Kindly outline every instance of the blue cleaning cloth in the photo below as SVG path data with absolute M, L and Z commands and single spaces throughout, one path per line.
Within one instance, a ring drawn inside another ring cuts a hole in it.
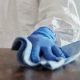
M 56 42 L 56 35 L 54 31 L 53 31 L 49 28 L 45 26 L 43 26 L 41 27 L 35 31 L 29 36 L 25 39 L 27 39 L 32 43 L 32 47 L 31 51 L 30 58 L 34 63 L 39 63 L 41 60 L 41 56 L 45 58 L 46 60 L 50 60 L 59 61 L 59 60 L 61 57 L 66 58 L 69 56 L 65 53 L 63 52 L 62 51 L 57 45 L 55 42 Z M 22 45 L 21 44 L 23 45 L 19 48 L 19 52 L 17 54 L 18 58 L 18 62 L 19 61 L 24 64 L 25 64 L 23 60 L 22 53 L 23 55 L 23 52 L 27 47 L 26 41 L 24 39 L 20 38 L 19 38 L 17 39 L 16 39 L 13 47 L 14 49 L 19 47 L 18 46 Z
M 18 38 L 14 41 L 12 49 L 16 50 L 14 49 L 18 50 L 17 54 L 17 58 L 19 62 L 25 65 L 26 65 L 26 64 L 33 67 L 40 65 L 41 65 L 47 68 L 51 69 L 55 69 L 61 67 L 69 57 L 69 53 L 68 55 L 64 50 L 61 49 L 63 48 L 59 48 L 55 42 L 56 42 L 56 35 L 54 31 L 53 31 L 49 28 L 45 26 L 43 26 L 41 27 L 35 31 L 29 36 L 26 38 L 18 37 L 20 38 Z
M 65 46 L 61 47 L 61 50 L 68 54 L 70 56 L 67 58 L 61 57 L 59 61 L 57 62 L 53 60 L 47 60 L 43 57 L 41 57 L 40 61 L 37 63 L 32 62 L 30 58 L 32 48 L 32 44 L 27 38 L 21 37 L 19 38 L 17 38 L 13 44 L 12 49 L 14 50 L 18 50 L 17 55 L 18 59 L 20 62 L 21 63 L 25 65 L 27 65 L 31 67 L 35 67 L 39 65 L 40 65 L 51 70 L 54 70 L 59 68 L 72 62 L 76 60 L 80 55 L 80 41 L 75 42 Z

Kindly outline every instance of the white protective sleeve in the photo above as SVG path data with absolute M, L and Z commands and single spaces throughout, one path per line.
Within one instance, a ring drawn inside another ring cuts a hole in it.
M 56 32 L 57 40 L 58 45 L 61 46 L 66 45 L 72 42 L 79 40 L 80 32 L 79 33 L 80 29 L 80 23 L 78 14 L 75 3 L 73 0 L 16 0 L 17 9 L 18 25 L 20 27 L 18 27 L 21 32 L 20 33 L 22 32 L 23 34 L 28 32 L 30 30 L 31 32 L 34 31 L 34 27 L 35 25 L 35 29 L 45 25 L 46 26 L 51 26 L 51 29 L 55 29 L 53 30 Z
M 78 14 L 75 3 L 73 0 L 40 0 L 39 3 L 39 11 L 38 22 L 36 26 L 38 28 L 40 26 L 46 25 L 46 26 L 48 25 L 49 26 L 50 24 L 51 28 L 53 28 L 56 33 L 57 37 L 57 43 L 61 46 L 66 45 L 72 42 L 79 40 L 80 34 L 80 22 Z

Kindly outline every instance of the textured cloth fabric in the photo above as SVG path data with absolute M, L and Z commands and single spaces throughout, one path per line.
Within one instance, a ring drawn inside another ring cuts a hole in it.
M 59 61 L 60 57 L 62 57 L 67 58 L 68 56 L 66 53 L 62 52 L 62 51 L 58 46 L 56 43 L 56 36 L 55 32 L 51 30 L 51 29 L 46 26 L 41 26 L 39 29 L 35 30 L 32 34 L 27 37 L 29 41 L 30 41 L 32 45 L 31 56 L 30 57 L 33 62 L 37 63 L 41 60 L 40 59 L 41 56 L 48 60 L 50 60 Z M 19 39 L 15 40 L 13 47 L 14 49 L 18 48 L 18 45 L 19 47 L 22 43 L 22 46 L 20 47 L 19 58 L 18 56 L 19 61 L 23 62 L 22 61 L 22 60 L 20 56 L 22 56 L 23 52 L 21 52 L 25 50 L 25 45 L 27 49 L 27 47 L 26 42 L 21 38 L 17 38 Z
M 75 42 L 71 44 L 69 44 L 65 46 L 64 46 L 60 48 L 70 56 L 67 58 L 63 58 L 62 56 L 58 62 L 57 62 L 53 60 L 46 60 L 45 58 L 41 57 L 40 62 L 36 63 L 32 62 L 30 58 L 32 47 L 32 45 L 30 41 L 25 37 L 21 37 L 19 38 L 18 38 L 14 41 L 12 49 L 14 50 L 18 50 L 17 53 L 18 61 L 19 59 L 20 63 L 24 64 L 25 66 L 36 67 L 40 65 L 41 66 L 50 70 L 54 70 L 59 68 L 65 66 L 70 63 L 77 60 L 78 58 L 79 56 L 80 58 L 80 41 Z M 20 45 L 18 44 L 21 43 Z M 26 46 L 27 44 L 27 48 Z

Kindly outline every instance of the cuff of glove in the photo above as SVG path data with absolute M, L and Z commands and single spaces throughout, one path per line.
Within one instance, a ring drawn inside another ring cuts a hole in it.
M 57 41 L 56 40 L 56 36 L 55 32 L 51 30 L 48 26 L 43 26 L 41 27 L 32 33 L 31 35 L 33 35 L 37 34 L 42 35 L 50 39 L 51 40 Z

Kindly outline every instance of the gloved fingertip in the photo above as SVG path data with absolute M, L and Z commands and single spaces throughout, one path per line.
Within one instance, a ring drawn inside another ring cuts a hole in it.
M 40 61 L 40 59 L 35 57 L 31 57 L 31 61 L 35 63 L 39 63 Z
M 51 60 L 56 61 L 58 62 L 60 59 L 55 56 L 51 56 L 49 55 L 48 57 L 44 57 L 48 60 L 49 60 L 53 61 Z
M 60 58 L 54 58 L 53 60 L 57 62 L 60 61 Z

